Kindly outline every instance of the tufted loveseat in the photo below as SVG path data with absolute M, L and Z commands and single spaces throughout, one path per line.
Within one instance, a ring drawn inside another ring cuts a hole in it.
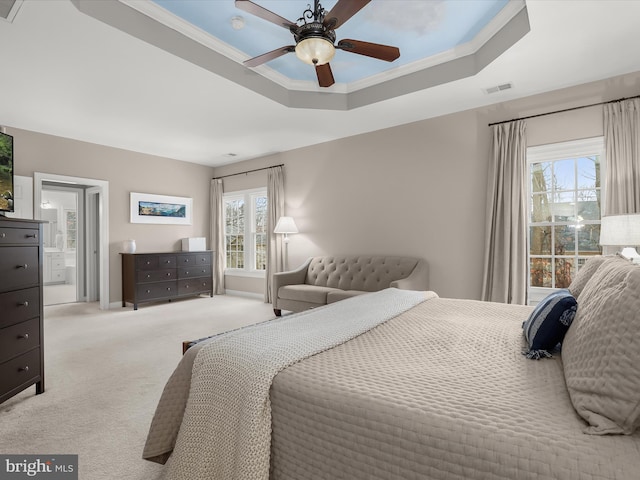
M 409 257 L 350 255 L 348 256 L 324 256 L 312 257 L 296 270 L 274 274 L 272 286 L 272 303 L 275 314 L 279 316 L 282 310 L 297 312 L 334 302 L 360 294 L 377 291 L 390 287 L 408 290 L 427 290 L 428 276 L 428 268 L 425 260 Z

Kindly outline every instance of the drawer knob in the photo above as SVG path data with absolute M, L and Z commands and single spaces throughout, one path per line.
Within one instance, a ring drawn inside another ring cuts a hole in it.
M 17 339 L 23 339 L 27 340 L 29 339 L 29 335 L 30 334 L 26 333 L 22 335 L 18 335 Z
M 167 287 L 167 291 L 170 291 L 171 289 L 171 287 Z
M 17 265 L 16 269 L 17 268 L 21 268 L 26 269 L 28 268 L 28 264 L 25 264 L 21 265 Z
M 188 275 L 189 275 L 189 271 L 185 271 L 185 274 Z
M 18 306 L 23 306 L 27 307 L 29 306 L 29 302 L 27 301 L 23 301 L 25 302 L 20 302 L 19 301 Z
M 147 278 L 151 278 L 151 275 L 149 274 L 147 274 Z
M 151 293 L 151 290 L 147 289 L 146 292 L 147 293 Z
M 17 370 L 20 372 L 28 372 L 29 370 L 29 366 L 27 365 L 23 367 L 21 367 Z
M 151 265 L 149 264 L 152 262 L 148 261 L 146 263 L 147 265 Z
M 185 284 L 185 288 L 187 288 L 187 289 L 191 287 L 187 284 L 186 286 Z
M 0 232 L 0 238 L 6 238 L 6 233 L 2 232 L 1 234 Z
M 167 275 L 169 278 L 171 276 L 171 272 L 167 272 L 166 276 Z
M 35 234 L 28 234 L 27 233 L 26 238 L 35 238 L 33 239 L 37 238 L 37 234 L 33 233 Z

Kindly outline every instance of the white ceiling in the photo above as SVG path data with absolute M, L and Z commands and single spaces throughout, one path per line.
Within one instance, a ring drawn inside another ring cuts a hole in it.
M 25 0 L 12 23 L 0 20 L 0 43 L 3 57 L 0 66 L 0 125 L 4 125 L 213 166 L 310 145 L 406 123 L 640 70 L 640 31 L 636 23 L 640 15 L 640 1 L 623 0 L 527 1 L 530 32 L 477 75 L 346 111 L 286 107 L 255 92 L 138 39 L 80 12 L 69 0 Z M 488 96 L 483 89 L 512 81 L 515 88 Z

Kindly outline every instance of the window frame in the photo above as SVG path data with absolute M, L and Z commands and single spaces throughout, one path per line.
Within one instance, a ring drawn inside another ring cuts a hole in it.
M 527 235 L 527 296 L 529 305 L 534 305 L 551 293 L 563 289 L 556 287 L 540 287 L 531 285 L 531 237 L 530 232 L 532 224 L 531 219 L 533 193 L 532 188 L 531 166 L 535 163 L 550 162 L 578 158 L 588 156 L 598 155 L 600 160 L 600 218 L 596 220 L 588 220 L 588 224 L 600 224 L 605 210 L 605 191 L 606 167 L 604 141 L 603 136 L 589 138 L 530 147 L 527 148 L 527 183 L 526 187 L 527 203 L 527 217 L 526 221 Z M 553 259 L 558 255 L 552 250 L 549 257 Z M 579 266 L 576 261 L 576 269 L 574 274 L 578 272 Z M 579 191 L 579 187 L 575 185 L 574 192 Z
M 264 278 L 267 270 L 259 270 L 255 268 L 256 256 L 256 218 L 255 203 L 254 199 L 257 197 L 267 197 L 267 188 L 255 188 L 253 189 L 242 190 L 225 193 L 223 195 L 224 231 L 223 235 L 225 248 L 224 255 L 225 263 L 224 274 L 232 276 L 260 278 Z M 244 233 L 244 268 L 230 268 L 226 266 L 227 253 L 226 248 L 226 220 L 226 205 L 228 201 L 232 201 L 242 199 L 245 206 Z

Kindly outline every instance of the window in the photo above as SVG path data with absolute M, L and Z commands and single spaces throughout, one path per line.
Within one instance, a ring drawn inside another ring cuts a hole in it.
M 534 303 L 549 293 L 550 289 L 567 288 L 578 270 L 589 256 L 601 254 L 599 243 L 602 206 L 603 164 L 603 138 L 590 139 L 528 148 L 527 155 L 529 170 L 528 193 L 529 207 L 528 211 L 529 285 L 529 298 Z
M 260 189 L 229 193 L 224 195 L 226 271 L 237 274 L 264 275 L 267 259 L 267 232 L 266 228 L 267 218 L 267 199 L 266 190 Z

